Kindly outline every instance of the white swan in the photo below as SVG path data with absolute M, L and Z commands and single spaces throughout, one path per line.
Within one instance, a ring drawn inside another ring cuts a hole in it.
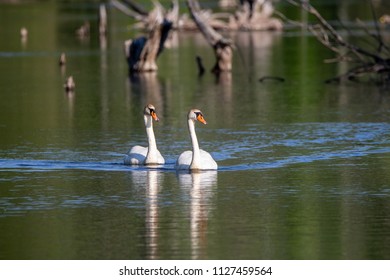
M 215 170 L 219 167 L 215 161 L 209 153 L 205 151 L 200 149 L 195 131 L 195 122 L 198 121 L 204 124 L 207 123 L 201 111 L 197 109 L 192 109 L 188 114 L 188 129 L 190 134 L 193 150 L 191 151 L 186 151 L 181 154 L 177 160 L 175 166 L 176 169 L 205 170 Z
M 148 141 L 148 147 L 144 147 L 137 145 L 131 148 L 131 149 L 125 157 L 124 160 L 124 164 L 131 165 L 155 165 L 164 164 L 165 160 L 157 148 L 156 140 L 153 129 L 153 119 L 158 122 L 159 120 L 155 111 L 155 107 L 151 104 L 145 106 L 143 114 L 144 114 L 144 119 Z

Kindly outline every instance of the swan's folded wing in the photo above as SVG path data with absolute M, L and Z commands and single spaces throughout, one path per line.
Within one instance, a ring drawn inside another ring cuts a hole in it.
M 175 166 L 176 169 L 189 169 L 189 167 L 192 161 L 192 151 L 186 151 L 181 154 L 180 155 L 177 160 Z
M 214 170 L 218 169 L 218 166 L 214 159 L 212 158 L 211 154 L 201 149 L 200 150 L 201 158 L 201 162 L 202 170 Z
M 140 146 L 134 146 L 127 154 L 124 159 L 124 164 L 129 165 L 140 165 L 144 163 L 148 149 L 148 148 Z

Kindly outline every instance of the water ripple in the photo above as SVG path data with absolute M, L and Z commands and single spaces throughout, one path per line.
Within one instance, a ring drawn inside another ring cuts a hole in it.
M 356 158 L 374 154 L 382 154 L 387 157 L 390 152 L 390 123 L 299 123 L 297 124 L 285 124 L 269 126 L 261 125 L 248 125 L 241 130 L 230 130 L 222 129 L 216 131 L 216 141 L 202 141 L 202 148 L 211 152 L 219 164 L 219 171 L 226 171 L 277 168 L 295 164 L 340 159 Z M 72 170 L 118 171 L 122 172 L 142 170 L 150 170 L 150 167 L 127 166 L 122 164 L 123 155 L 109 152 L 93 158 L 86 157 L 83 152 L 77 151 L 73 153 L 80 160 L 52 160 L 54 154 L 64 154 L 52 147 L 49 154 L 40 152 L 38 156 L 46 155 L 50 160 L 40 159 L 27 159 L 7 158 L 7 154 L 0 159 L 0 172 L 8 171 L 19 172 L 33 172 L 59 170 Z M 164 171 L 174 171 L 175 151 L 171 151 L 172 154 L 166 154 L 167 164 L 155 168 Z M 161 146 L 160 151 L 169 150 L 168 146 Z M 106 160 L 99 162 L 99 156 Z M 13 152 L 8 154 L 15 156 Z

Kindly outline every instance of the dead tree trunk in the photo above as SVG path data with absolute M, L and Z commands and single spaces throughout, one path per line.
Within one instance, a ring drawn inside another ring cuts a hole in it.
M 107 32 L 107 15 L 106 8 L 105 4 L 100 4 L 99 9 L 99 32 L 100 36 L 105 36 Z
M 225 38 L 220 34 L 213 29 L 208 23 L 206 19 L 204 19 L 198 3 L 196 0 L 188 0 L 187 3 L 188 6 L 193 19 L 200 30 L 209 44 L 213 47 L 216 58 L 216 62 L 212 70 L 213 73 L 217 73 L 227 71 L 232 71 L 233 45 L 231 40 Z
M 158 57 L 164 49 L 164 44 L 172 28 L 171 13 L 167 13 L 164 18 L 163 12 L 163 7 L 155 2 L 155 9 L 148 15 L 149 23 L 148 27 L 149 31 L 148 37 L 144 36 L 133 40 L 127 40 L 125 43 L 125 50 L 130 72 L 134 72 L 157 71 L 158 67 L 156 61 Z

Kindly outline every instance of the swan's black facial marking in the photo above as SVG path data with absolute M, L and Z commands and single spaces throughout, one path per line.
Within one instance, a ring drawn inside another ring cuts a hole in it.
M 202 123 L 205 124 L 207 124 L 206 120 L 205 120 L 203 115 L 201 111 L 196 111 L 194 112 L 196 116 L 196 120 L 197 120 Z
M 201 116 L 203 117 L 203 115 L 200 111 L 196 111 L 194 112 L 196 116 L 197 119 L 200 115 Z
M 148 114 L 152 114 L 150 113 L 152 112 L 155 110 L 154 106 L 153 106 L 149 104 L 149 106 L 148 104 L 145 108 L 145 112 Z
M 155 121 L 159 121 L 159 117 L 158 119 L 155 109 L 156 108 L 152 105 L 150 104 L 145 107 L 144 114 L 152 116 L 152 117 Z

